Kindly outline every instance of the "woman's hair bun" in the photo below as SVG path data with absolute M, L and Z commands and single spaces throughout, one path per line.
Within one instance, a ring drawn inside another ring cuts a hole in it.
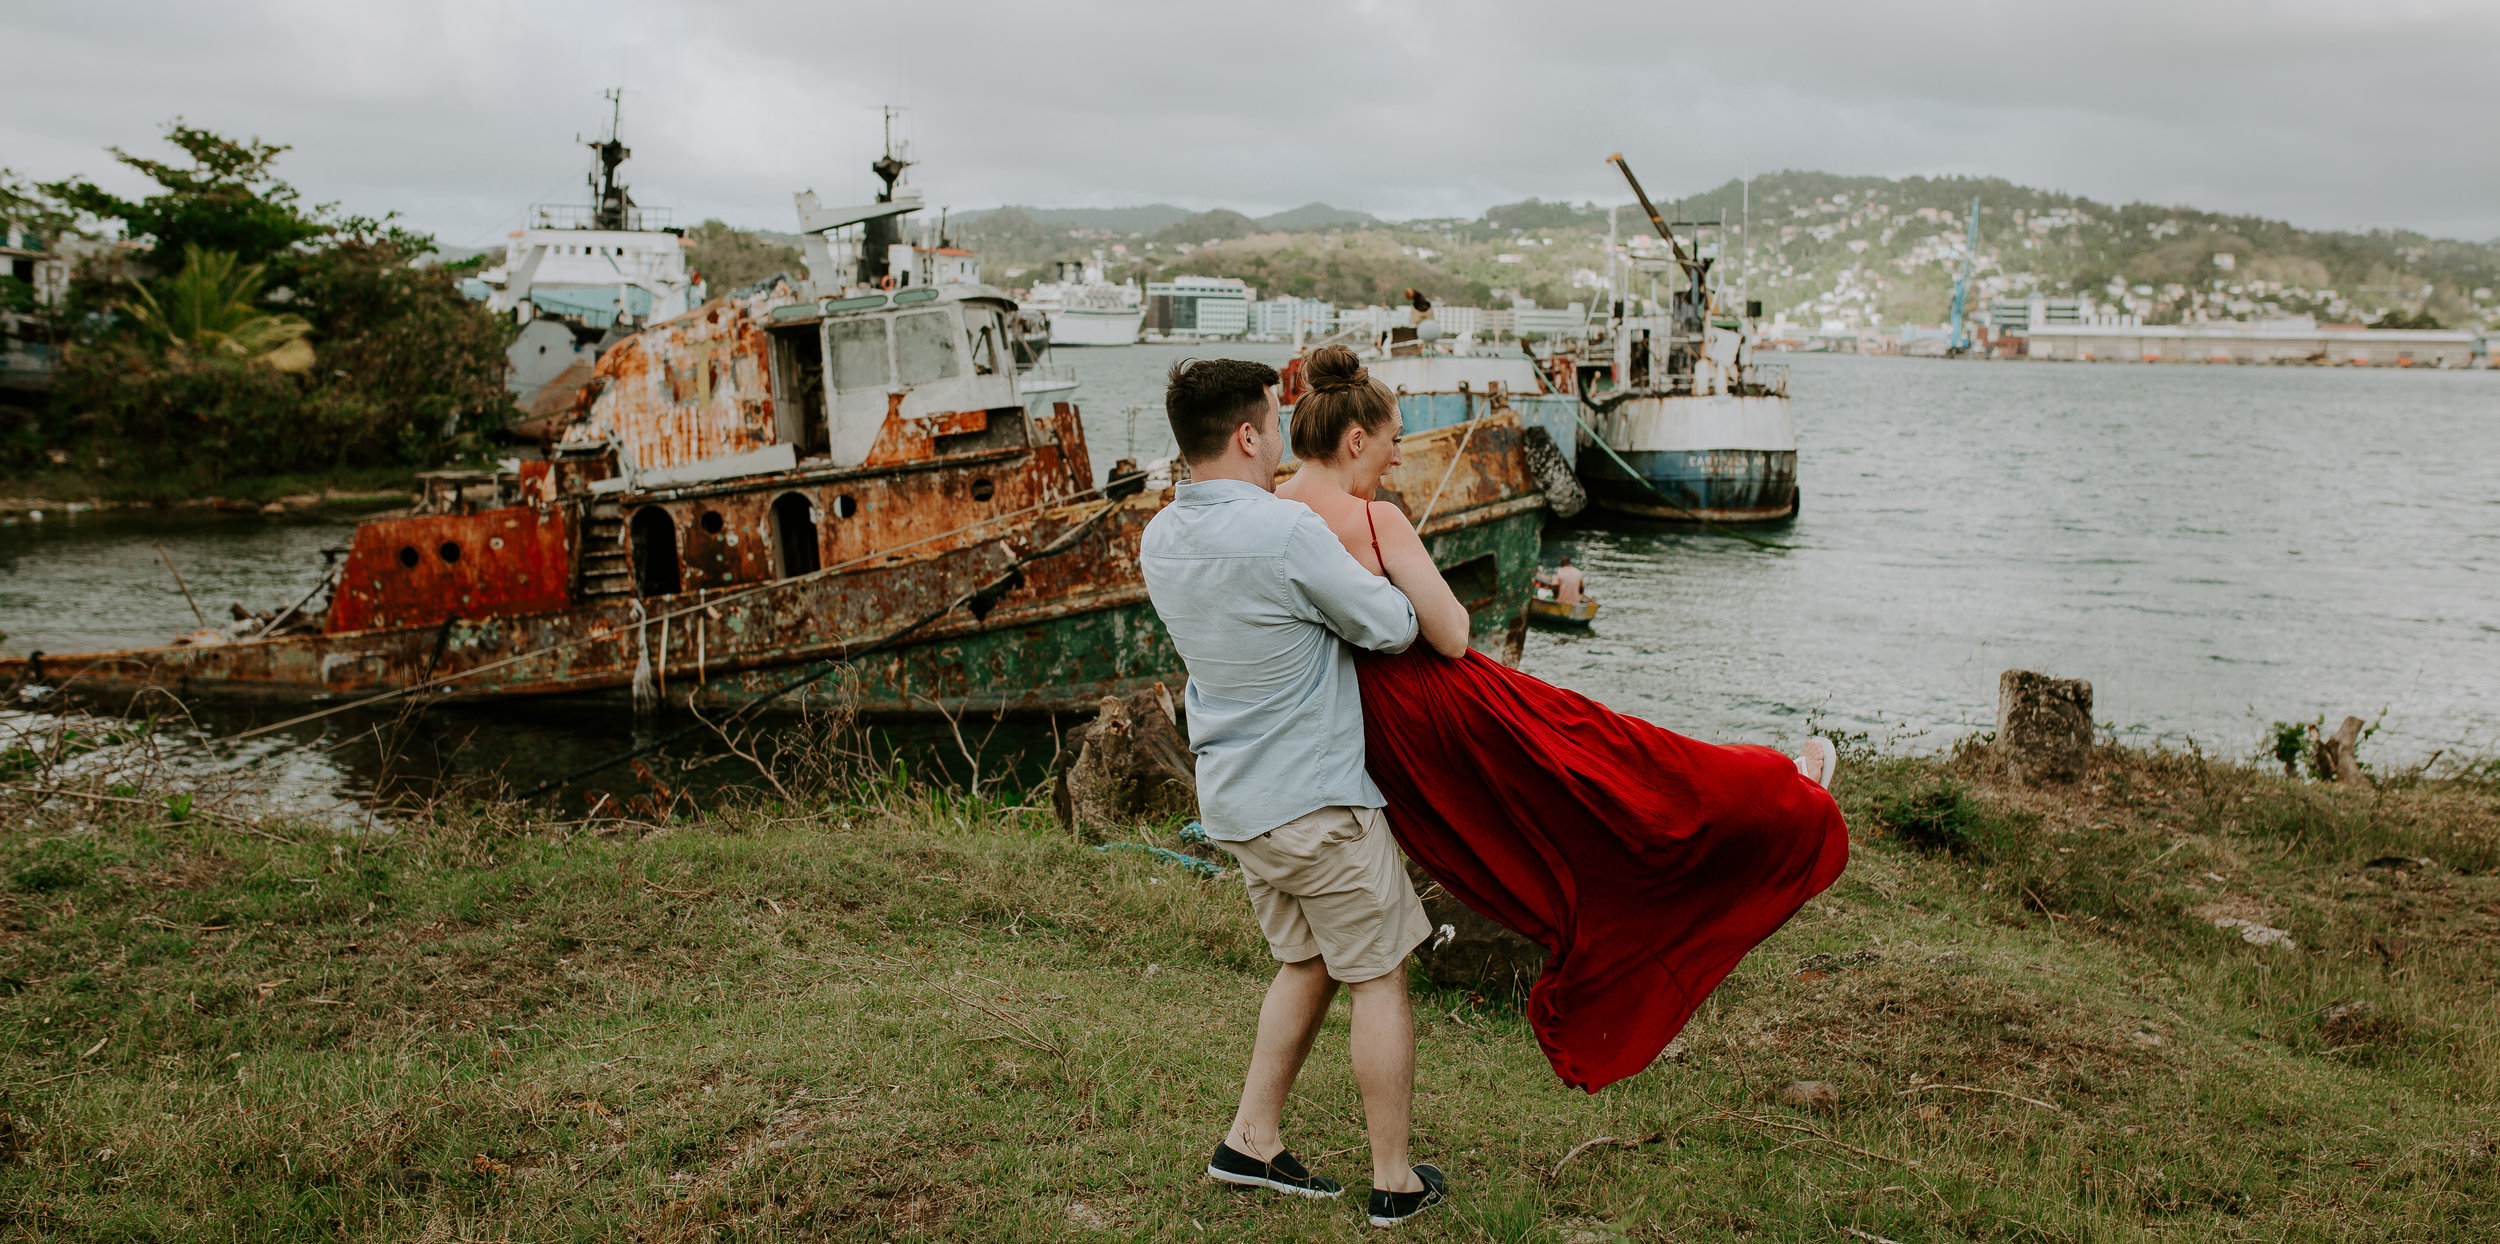
M 1304 370 L 1307 384 L 1316 393 L 1356 387 L 1369 382 L 1368 373 L 1353 350 L 1341 345 L 1328 345 L 1312 353 L 1306 361 Z

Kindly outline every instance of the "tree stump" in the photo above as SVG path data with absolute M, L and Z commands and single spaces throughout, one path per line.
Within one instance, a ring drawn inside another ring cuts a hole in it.
M 2033 671 L 2008 670 L 2001 673 L 1996 748 L 2012 779 L 2023 784 L 2063 783 L 2079 780 L 2085 773 L 2093 735 L 2091 683 L 2078 679 L 2059 679 Z
M 2356 748 L 2366 723 L 2358 717 L 2347 716 L 2333 735 L 2317 738 L 2316 745 L 2319 769 L 2333 781 L 2366 787 L 2370 784 L 2358 765 Z
M 1163 683 L 1121 697 L 1102 697 L 1097 718 L 1078 730 L 1053 780 L 1053 805 L 1064 827 L 1076 832 L 1159 817 L 1196 815 L 1194 758 L 1181 725 L 1180 706 Z
M 1474 912 L 1441 888 L 1430 876 L 1409 860 L 1406 866 L 1436 934 L 1414 952 L 1434 985 L 1484 990 L 1515 989 L 1522 991 L 1541 973 L 1548 957 L 1543 947 Z M 1443 942 L 1439 930 L 1447 925 L 1453 933 Z

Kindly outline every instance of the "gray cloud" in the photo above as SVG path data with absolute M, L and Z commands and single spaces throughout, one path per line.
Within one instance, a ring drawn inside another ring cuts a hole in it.
M 2334 228 L 2398 226 L 2478 239 L 2500 235 L 2500 147 L 2488 137 L 2500 75 L 2500 7 L 2488 3 L 1846 4 L 1737 5 L 1408 3 L 1201 5 L 1112 3 L 894 5 L 609 3 L 361 5 L 265 1 L 253 5 L 101 4 L 19 11 L 12 19 L 13 70 L 0 85 L 0 162 L 45 179 L 75 172 L 135 188 L 101 148 L 150 149 L 168 117 L 294 145 L 282 168 L 310 196 L 365 213 L 396 209 L 449 244 L 487 245 L 517 223 L 527 202 L 576 198 L 587 156 L 573 139 L 603 128 L 602 87 L 626 86 L 630 173 L 644 201 L 747 225 L 788 228 L 794 189 L 846 200 L 866 190 L 882 102 L 905 104 L 930 201 L 968 208 L 1005 202 L 1105 206 L 1158 201 L 1268 211 L 1316 199 L 1390 216 L 1465 214 L 1524 196 L 1621 199 L 1604 155 L 1624 150 L 1655 192 L 1685 194 L 1752 170 L 1990 174 L 2110 201 L 2180 202 Z

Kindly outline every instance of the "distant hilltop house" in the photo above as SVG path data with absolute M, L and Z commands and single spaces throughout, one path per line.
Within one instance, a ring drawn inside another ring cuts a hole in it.
M 8 262 L 6 296 L 0 299 L 0 390 L 41 391 L 50 388 L 58 348 L 47 311 L 60 307 L 68 290 L 72 261 L 31 228 L 13 221 L 0 220 L 0 255 Z

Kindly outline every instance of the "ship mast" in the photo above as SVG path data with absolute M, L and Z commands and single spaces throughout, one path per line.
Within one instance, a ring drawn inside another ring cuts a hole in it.
M 603 97 L 612 103 L 611 131 L 606 140 L 588 143 L 596 155 L 596 165 L 589 179 L 593 196 L 592 227 L 604 230 L 626 230 L 632 228 L 633 202 L 619 174 L 619 167 L 631 157 L 631 151 L 621 141 L 621 102 L 624 91 L 621 87 L 603 91 Z
M 860 284 L 873 287 L 890 274 L 889 248 L 902 240 L 897 215 L 883 215 L 866 220 L 860 256 Z M 888 104 L 883 107 L 884 125 L 884 153 L 870 166 L 884 186 L 875 200 L 882 205 L 895 200 L 895 183 L 913 161 L 897 157 L 892 123 L 900 109 Z

